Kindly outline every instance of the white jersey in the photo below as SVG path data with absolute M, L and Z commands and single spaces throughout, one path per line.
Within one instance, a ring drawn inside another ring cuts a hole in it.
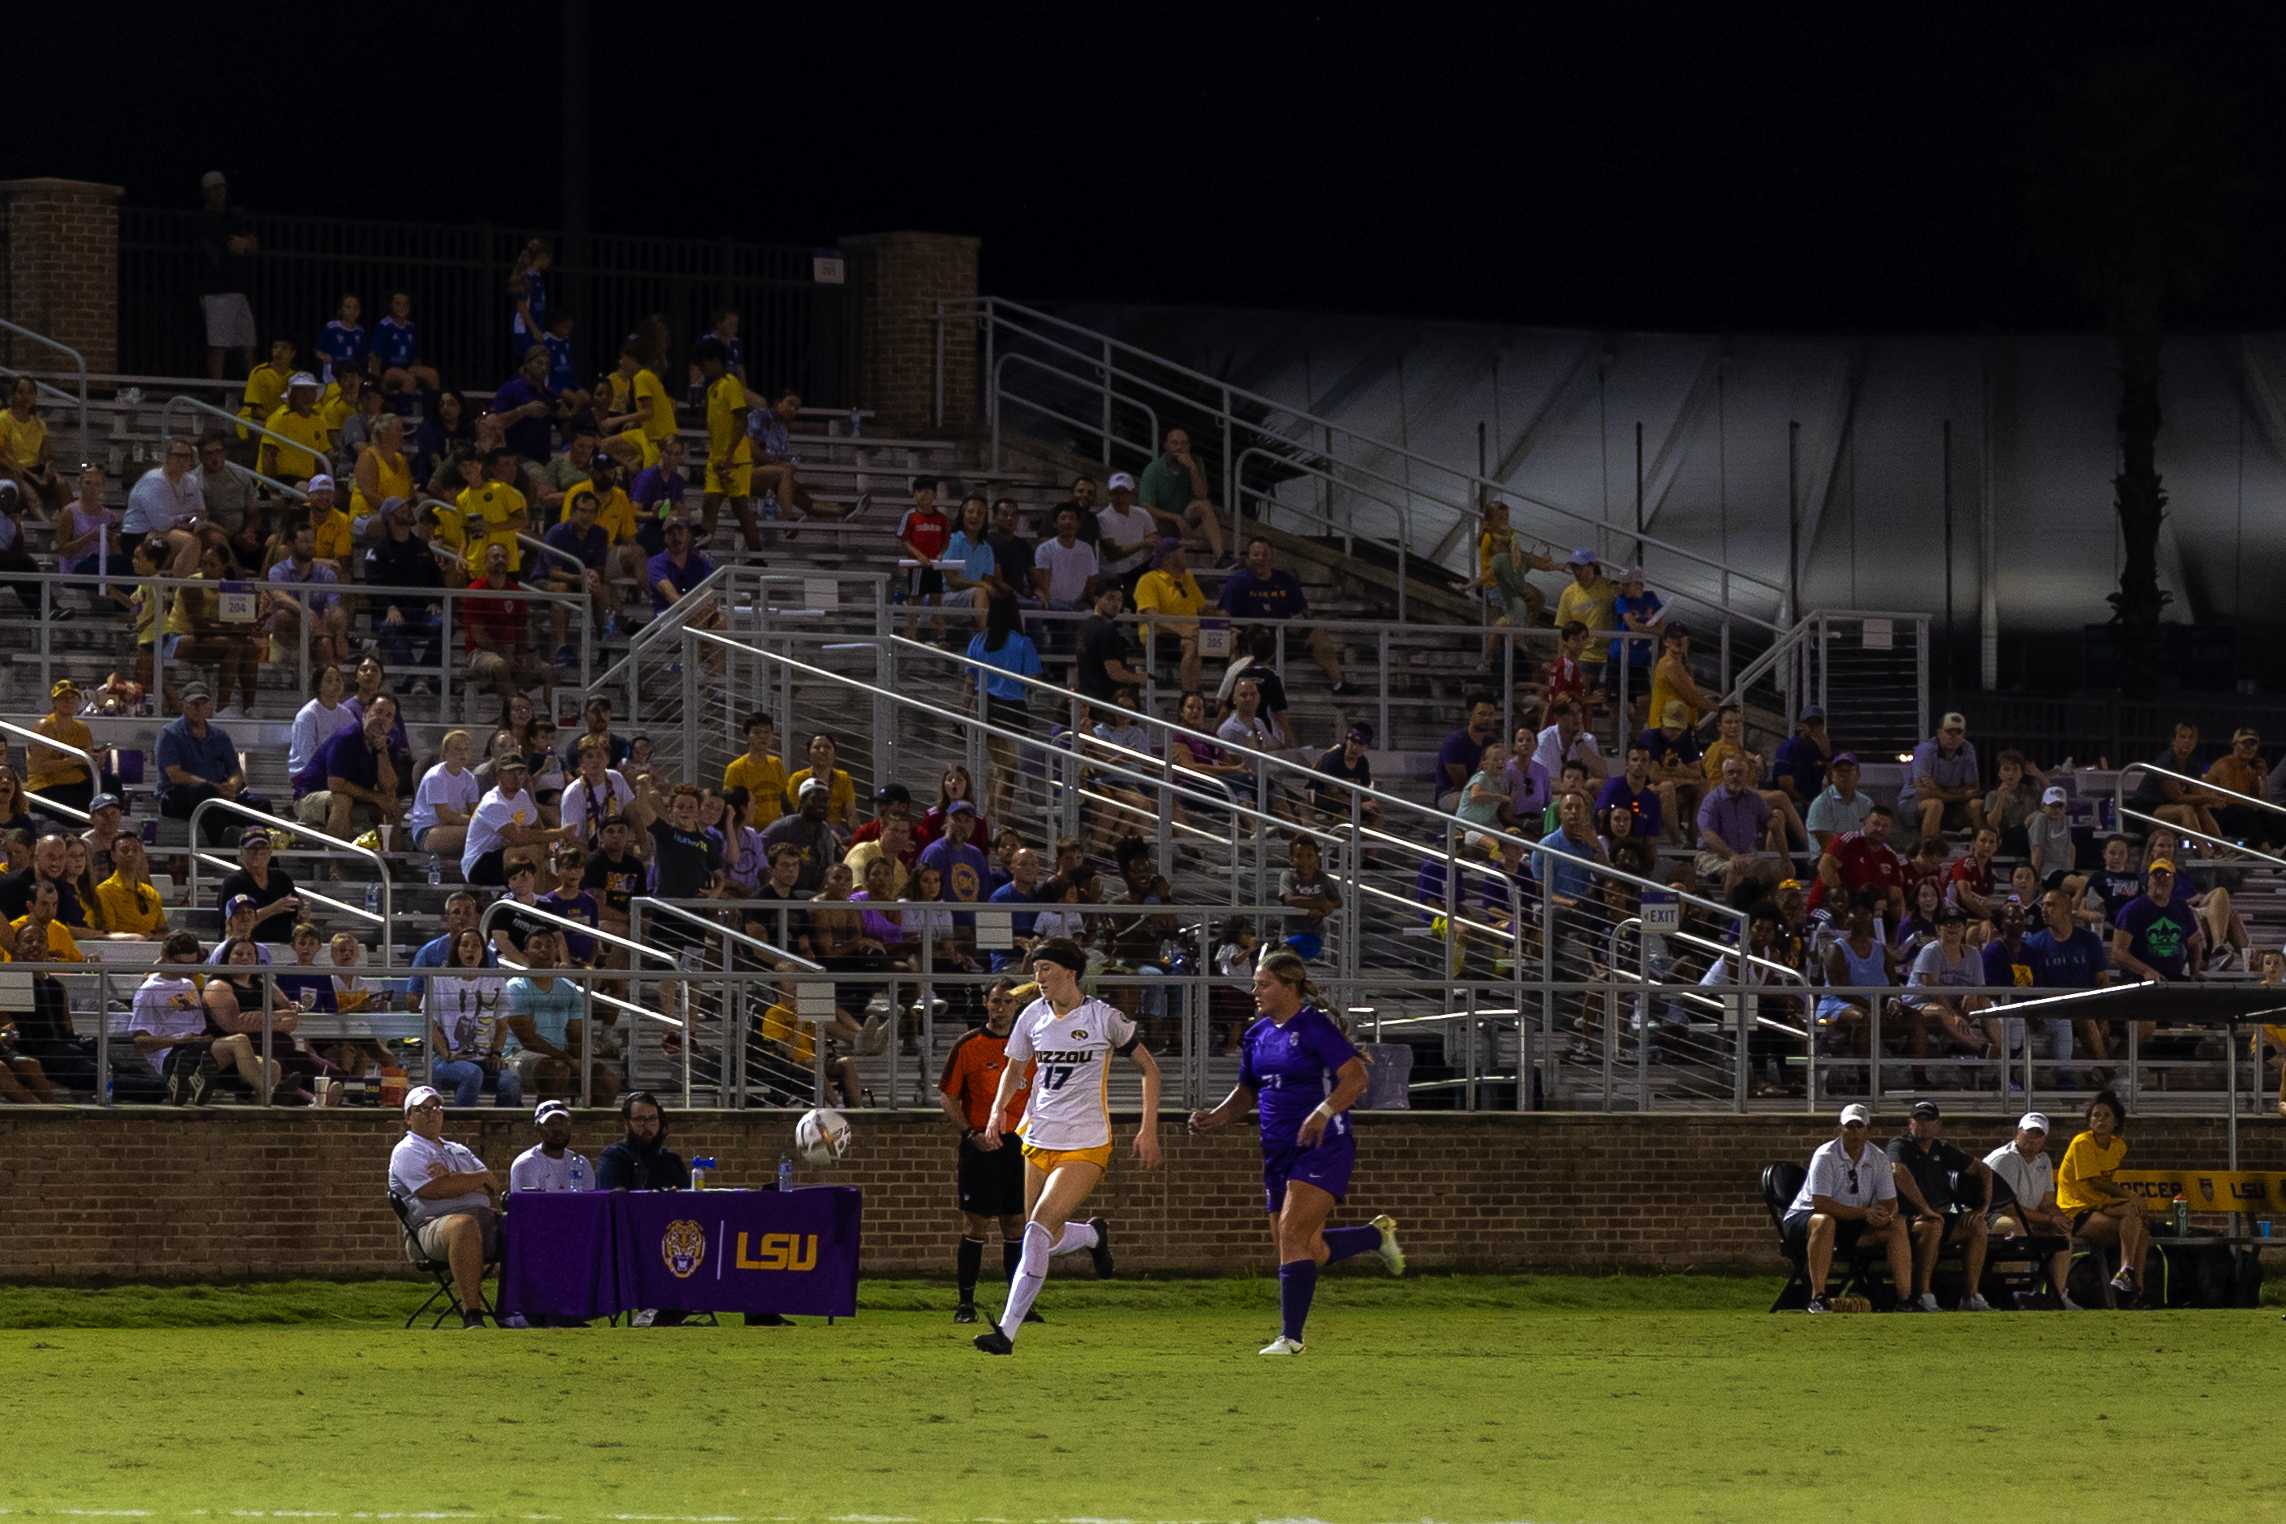
M 568 1149 L 560 1158 L 549 1158 L 543 1146 L 535 1144 L 515 1159 L 510 1167 L 509 1188 L 511 1192 L 563 1193 L 592 1191 L 598 1189 L 593 1167 L 584 1156 Z
M 1030 1146 L 1057 1151 L 1101 1148 L 1111 1143 L 1107 1088 L 1108 1067 L 1114 1054 L 1130 1051 L 1138 1036 L 1135 1022 L 1102 1000 L 1086 999 L 1066 1015 L 1058 1016 L 1045 996 L 1032 1002 L 1016 1019 L 1005 1048 L 1011 1066 L 1037 1060 L 1035 1080 L 1019 1130 Z

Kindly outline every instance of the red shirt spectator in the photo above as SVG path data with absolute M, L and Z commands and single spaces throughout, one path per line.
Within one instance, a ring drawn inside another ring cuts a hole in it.
M 487 649 L 508 656 L 524 644 L 526 632 L 526 606 L 521 600 L 476 598 L 461 601 L 459 611 L 467 651 L 472 654 Z M 497 581 L 480 577 L 467 584 L 470 591 L 513 588 L 517 585 L 513 577 L 504 576 Z
M 1818 881 L 1811 892 L 1810 909 L 1819 908 L 1830 894 L 1839 894 L 1845 904 L 1867 889 L 1877 892 L 1894 906 L 1902 902 L 1906 877 L 1906 860 L 1886 843 L 1892 816 L 1886 808 L 1877 806 L 1867 819 L 1866 829 L 1841 834 L 1832 839 L 1819 865 Z

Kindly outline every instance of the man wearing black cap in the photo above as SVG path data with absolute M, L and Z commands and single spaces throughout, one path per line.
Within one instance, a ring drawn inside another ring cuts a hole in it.
M 1990 1182 L 1983 1164 L 1943 1139 L 1943 1125 L 1938 1104 L 1924 1098 L 1912 1107 L 1906 1134 L 1893 1138 L 1887 1148 L 1898 1194 L 1907 1209 L 1914 1267 L 1912 1298 L 1924 1312 L 1939 1307 L 1931 1289 L 1935 1267 L 1946 1243 L 1961 1245 L 1966 1293 L 1958 1307 L 1966 1312 L 1991 1310 L 1979 1289 L 1987 1249 Z
M 1374 741 L 1371 729 L 1363 724 L 1352 724 L 1346 731 L 1340 744 L 1324 753 L 1318 760 L 1316 770 L 1329 779 L 1359 788 L 1370 789 L 1373 785 L 1372 769 L 1368 750 Z M 1312 790 L 1319 809 L 1347 818 L 1350 796 L 1346 790 L 1320 786 Z M 1368 797 L 1359 802 L 1361 820 L 1368 825 L 1378 825 L 1380 818 L 1378 801 Z
M 88 848 L 92 877 L 99 884 L 114 871 L 111 853 L 112 843 L 119 833 L 126 806 L 119 795 L 107 792 L 96 794 L 89 804 L 90 826 L 81 836 Z
M 1824 789 L 1832 750 L 1823 709 L 1812 704 L 1799 714 L 1796 731 L 1776 748 L 1771 779 L 1799 811 L 1818 798 Z

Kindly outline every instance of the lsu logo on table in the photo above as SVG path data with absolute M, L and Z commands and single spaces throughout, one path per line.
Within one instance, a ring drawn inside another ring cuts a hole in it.
M 688 1279 L 699 1269 L 705 1260 L 706 1242 L 704 1229 L 695 1220 L 681 1219 L 669 1224 L 662 1237 L 661 1246 L 662 1259 L 672 1274 L 679 1279 Z
M 814 1234 L 775 1233 L 758 1235 L 750 1249 L 749 1235 L 743 1231 L 737 1234 L 734 1264 L 739 1270 L 806 1272 L 816 1266 L 818 1237 Z

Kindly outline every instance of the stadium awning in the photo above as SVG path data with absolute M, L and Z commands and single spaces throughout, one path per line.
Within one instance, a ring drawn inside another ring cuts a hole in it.
M 2233 1025 L 2254 1022 L 2286 1024 L 2286 988 L 2273 989 L 2241 984 L 2143 981 L 2137 983 L 2070 992 L 2007 1004 L 2007 1014 L 2057 1018 L 2153 1021 L 2177 1025 Z

